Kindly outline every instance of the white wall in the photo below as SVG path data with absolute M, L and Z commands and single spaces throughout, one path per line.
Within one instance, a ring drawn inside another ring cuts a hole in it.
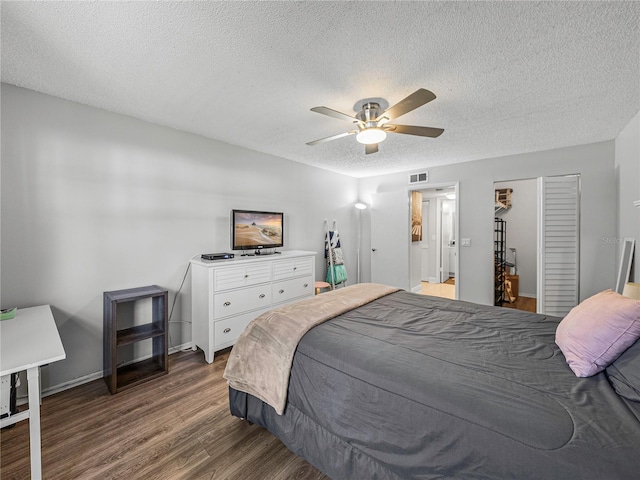
M 497 215 L 506 221 L 506 235 L 507 261 L 513 263 L 513 255 L 509 248 L 517 248 L 517 263 L 519 279 L 519 295 L 535 298 L 537 293 L 537 181 L 533 179 L 502 182 L 496 183 L 495 188 L 513 188 L 511 208 Z
M 168 289 L 170 307 L 192 255 L 208 252 L 229 251 L 229 210 L 239 208 L 285 211 L 285 249 L 317 250 L 316 269 L 318 280 L 324 276 L 323 245 L 323 219 L 338 220 L 349 278 L 354 284 L 356 277 L 356 219 L 357 179 L 338 174 L 34 92 L 2 84 L 1 239 L 1 303 L 3 307 L 51 304 L 68 358 L 43 370 L 43 389 L 102 375 L 102 291 L 156 284 Z M 190 281 L 189 277 L 176 305 L 172 321 L 190 321 Z M 172 346 L 190 343 L 190 325 L 172 322 L 169 329 Z
M 615 167 L 618 189 L 617 204 L 618 208 L 617 223 L 617 233 L 608 237 L 602 241 L 614 242 L 617 247 L 616 258 L 619 263 L 621 252 L 621 243 L 624 238 L 636 238 L 636 243 L 633 274 L 632 279 L 636 282 L 640 282 L 640 209 L 634 207 L 632 202 L 640 200 L 640 113 L 638 113 L 619 135 L 615 142 Z
M 520 178 L 535 178 L 541 176 L 580 174 L 582 183 L 581 206 L 581 300 L 615 284 L 616 246 L 602 241 L 603 237 L 615 234 L 616 190 L 614 163 L 614 140 L 592 144 L 502 157 L 430 168 L 428 168 L 430 184 L 450 184 L 459 181 L 458 198 L 458 211 L 460 229 L 458 239 L 471 238 L 471 247 L 459 247 L 459 269 L 457 283 L 460 299 L 489 305 L 493 303 L 493 216 L 494 182 Z M 369 201 L 372 194 L 377 192 L 408 191 L 408 171 L 397 174 L 371 177 L 360 180 L 360 195 L 363 201 Z M 370 266 L 362 264 L 363 279 L 370 278 Z M 372 239 L 363 237 L 363 250 L 370 249 Z M 404 268 L 404 264 L 400 261 L 397 268 Z M 409 278 L 409 271 L 400 273 Z

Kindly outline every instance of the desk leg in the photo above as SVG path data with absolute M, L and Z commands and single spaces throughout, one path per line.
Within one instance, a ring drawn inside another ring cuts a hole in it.
M 30 431 L 30 448 L 31 470 L 31 480 L 39 480 L 42 478 L 41 463 L 41 447 L 40 424 L 40 388 L 39 379 L 40 367 L 32 367 L 27 370 L 28 388 L 29 427 Z

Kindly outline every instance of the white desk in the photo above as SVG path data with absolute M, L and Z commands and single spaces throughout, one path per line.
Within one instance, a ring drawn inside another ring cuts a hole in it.
M 26 370 L 28 382 L 28 401 L 29 409 L 6 418 L 0 420 L 0 427 L 11 425 L 22 420 L 29 419 L 30 437 L 31 479 L 42 479 L 41 458 L 40 413 L 40 384 L 39 379 L 40 367 L 49 363 L 64 359 L 66 356 L 50 307 L 47 305 L 28 308 L 18 309 L 14 319 L 0 321 L 0 377 Z

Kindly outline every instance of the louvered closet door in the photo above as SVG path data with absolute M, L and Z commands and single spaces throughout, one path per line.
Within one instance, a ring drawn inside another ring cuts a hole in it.
M 556 177 L 543 177 L 538 179 L 538 287 L 537 312 L 562 317 L 566 315 L 572 307 L 579 303 L 579 231 L 580 177 L 576 175 Z

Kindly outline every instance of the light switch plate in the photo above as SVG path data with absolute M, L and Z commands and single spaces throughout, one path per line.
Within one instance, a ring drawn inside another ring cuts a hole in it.
M 469 238 L 461 238 L 461 246 L 464 247 L 470 247 L 471 245 L 471 239 Z

